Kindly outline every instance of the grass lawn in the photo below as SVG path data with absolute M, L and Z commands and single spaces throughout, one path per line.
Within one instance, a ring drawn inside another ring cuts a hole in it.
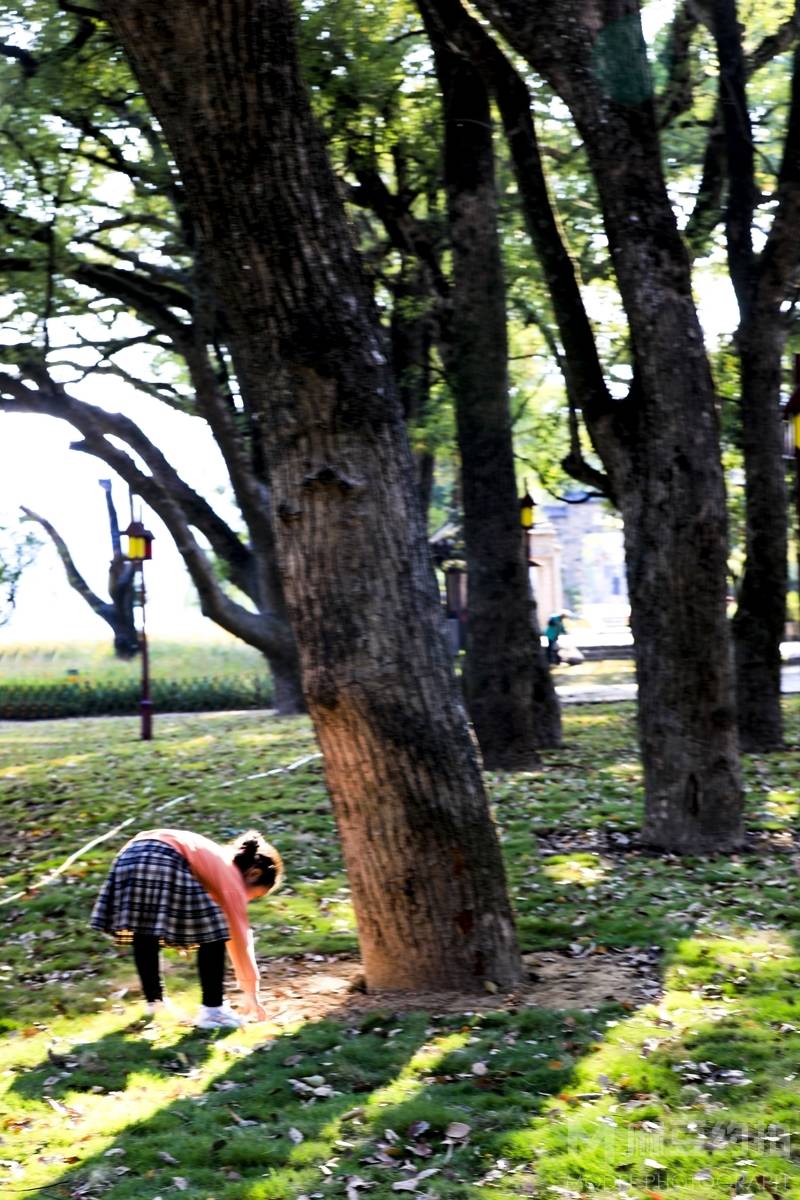
M 33 719 L 104 715 L 125 715 L 137 712 L 141 689 L 141 658 L 124 661 L 114 656 L 110 640 L 99 642 L 62 644 L 32 643 L 24 644 L 0 643 L 0 719 Z M 271 682 L 263 655 L 235 638 L 222 638 L 193 642 L 149 641 L 151 694 L 158 709 L 178 712 L 261 709 L 271 704 Z
M 110 634 L 104 641 L 65 643 L 0 643 L 0 677 L 4 685 L 59 683 L 69 678 L 99 684 L 120 682 L 128 679 L 138 681 L 141 671 L 139 658 L 126 661 L 114 657 Z M 220 637 L 219 639 L 193 642 L 175 642 L 149 638 L 151 667 L 154 677 L 172 678 L 229 677 L 238 675 L 264 673 L 265 667 L 264 658 L 258 651 L 237 639 Z
M 633 659 L 587 660 L 580 664 L 570 665 L 562 664 L 552 669 L 556 686 L 570 686 L 578 684 L 596 686 L 601 686 L 635 682 L 635 671 Z
M 287 862 L 288 886 L 251 910 L 266 979 L 274 957 L 275 990 L 289 971 L 332 970 L 357 952 L 352 914 L 311 730 L 306 719 L 280 720 L 253 713 L 156 718 L 156 741 L 139 743 L 135 718 L 0 724 L 0 909 L 6 946 L 0 967 L 0 1195 L 113 1200 L 384 1199 L 405 1192 L 444 1199 L 533 1197 L 800 1198 L 799 1117 L 800 1031 L 797 853 L 799 702 L 786 706 L 791 751 L 746 761 L 751 846 L 735 857 L 682 860 L 647 855 L 635 843 L 642 795 L 631 705 L 567 708 L 564 746 L 536 773 L 487 776 L 504 847 L 523 949 L 568 963 L 573 998 L 591 971 L 606 964 L 657 964 L 663 988 L 649 1000 L 586 992 L 587 1004 L 536 1006 L 534 980 L 522 1004 L 491 996 L 455 1012 L 442 1005 L 415 1012 L 399 1002 L 371 1011 L 309 999 L 309 1017 L 272 1004 L 270 1022 L 211 1036 L 179 1024 L 146 1025 L 129 955 L 86 929 L 89 910 L 111 858 L 133 830 L 163 824 L 196 828 L 222 840 L 254 823 L 281 848 Z M 197 1000 L 193 962 L 168 956 L 170 994 L 188 1006 Z M 90 840 L 114 828 L 116 834 L 76 859 L 49 885 L 40 881 Z

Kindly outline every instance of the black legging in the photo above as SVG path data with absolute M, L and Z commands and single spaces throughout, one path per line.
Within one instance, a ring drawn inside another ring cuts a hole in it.
M 203 1004 L 208 1007 L 217 1007 L 222 1004 L 225 957 L 225 942 L 221 940 L 199 945 L 197 955 L 197 963 Z M 133 938 L 133 950 L 134 960 L 146 1001 L 151 1002 L 163 1000 L 163 987 L 160 971 L 159 939 L 154 936 L 136 933 Z

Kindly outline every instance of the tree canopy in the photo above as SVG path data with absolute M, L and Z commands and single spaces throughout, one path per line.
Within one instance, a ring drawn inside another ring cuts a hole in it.
M 726 396 L 721 429 L 746 469 L 745 560 L 735 631 L 739 725 L 746 742 L 766 748 L 780 743 L 779 673 L 785 585 L 785 494 L 778 422 L 782 348 L 793 330 L 797 277 L 798 16 L 792 3 L 675 2 L 660 25 L 646 4 L 649 45 L 645 44 L 638 5 L 541 4 L 533 11 L 519 0 L 481 0 L 478 19 L 455 0 L 383 5 L 302 3 L 297 22 L 302 70 L 357 243 L 364 277 L 393 349 L 393 371 L 414 447 L 418 492 L 444 509 L 456 503 L 452 363 L 456 269 L 448 217 L 444 122 L 434 50 L 437 36 L 479 75 L 489 95 L 509 342 L 510 407 L 520 477 L 534 463 L 545 486 L 560 495 L 569 477 L 616 502 L 624 516 L 648 778 L 654 798 L 664 780 L 659 746 L 706 746 L 674 776 L 675 803 L 693 809 L 710 761 L 724 764 L 722 789 L 734 814 L 739 803 L 732 721 L 735 691 L 727 669 L 725 498 L 719 451 L 720 396 Z M 18 3 L 4 41 L 2 271 L 9 282 L 8 320 L 16 339 L 4 348 L 3 407 L 65 416 L 81 431 L 80 448 L 100 456 L 161 512 L 183 552 L 207 613 L 284 664 L 288 693 L 298 694 L 297 670 L 276 564 L 263 440 L 246 397 L 248 353 L 235 345 L 227 307 L 209 286 L 208 244 L 187 201 L 185 173 L 139 90 L 104 19 L 89 6 Z M 224 452 L 242 519 L 235 528 L 187 486 L 130 419 L 95 411 L 73 393 L 87 373 L 113 373 L 163 402 L 207 421 Z M 741 319 L 736 341 L 707 356 L 697 315 L 697 294 L 723 282 L 735 293 Z M 250 604 L 227 595 L 209 561 L 209 547 Z M 317 317 L 313 358 L 328 354 L 326 322 Z

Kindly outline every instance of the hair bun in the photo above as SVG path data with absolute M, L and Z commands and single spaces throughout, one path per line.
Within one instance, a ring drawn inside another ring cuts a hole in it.
M 255 831 L 251 830 L 242 835 L 237 844 L 237 851 L 234 857 L 234 862 L 243 873 L 253 864 L 259 852 L 261 840 L 260 835 Z

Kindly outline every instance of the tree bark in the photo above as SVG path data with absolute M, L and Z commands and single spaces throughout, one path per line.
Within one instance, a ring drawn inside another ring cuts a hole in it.
M 776 195 L 777 207 L 762 254 L 754 254 L 753 227 L 758 198 L 753 140 L 746 90 L 747 73 L 735 0 L 714 0 L 712 23 L 719 57 L 719 103 L 725 139 L 728 191 L 725 219 L 729 267 L 740 313 L 737 345 L 740 361 L 740 413 L 746 484 L 746 561 L 733 624 L 740 742 L 744 749 L 761 752 L 780 748 L 783 743 L 780 645 L 784 635 L 787 576 L 787 504 L 780 414 L 781 364 L 788 324 L 780 306 L 796 283 L 798 261 L 797 220 L 800 209 L 800 56 L 795 52 L 791 104 Z
M 471 62 L 451 49 L 423 0 L 418 4 L 433 48 L 442 97 L 445 136 L 444 159 L 453 270 L 446 367 L 454 396 L 461 467 L 464 532 L 469 588 L 466 661 L 464 670 L 465 698 L 487 769 L 530 769 L 539 764 L 538 746 L 559 746 L 561 733 L 560 711 L 540 640 L 536 606 L 529 579 L 526 548 L 519 518 L 508 393 L 505 279 L 499 240 L 490 104 L 484 81 Z
M 783 431 L 780 417 L 781 363 L 786 334 L 779 314 L 765 313 L 762 319 L 750 320 L 739 330 L 738 345 L 741 368 L 740 403 L 743 454 L 745 466 L 746 560 L 733 621 L 739 736 L 742 749 L 755 753 L 780 749 L 784 742 L 781 703 L 781 642 L 784 638 L 787 582 L 787 496 L 783 455 Z
M 617 280 L 630 328 L 635 380 L 627 401 L 610 412 L 600 403 L 594 435 L 624 517 L 628 582 L 639 689 L 639 721 L 646 796 L 644 841 L 680 853 L 733 849 L 744 837 L 732 660 L 726 617 L 726 511 L 713 387 L 692 296 L 688 259 L 676 226 L 663 178 L 649 71 L 636 2 L 624 0 L 610 16 L 601 0 L 561 0 L 532 6 L 520 0 L 479 0 L 478 7 L 569 105 L 584 142 L 598 191 Z
M 449 660 L 431 562 L 415 491 L 413 466 L 374 311 L 299 72 L 292 15 L 286 0 L 220 1 L 212 6 L 179 0 L 166 7 L 156 0 L 107 0 L 103 7 L 113 22 L 175 156 L 192 214 L 202 233 L 216 290 L 230 318 L 235 356 L 262 385 L 245 398 L 261 433 L 273 494 L 277 542 L 289 612 L 300 650 L 305 694 L 319 740 L 350 879 L 368 985 L 377 987 L 480 987 L 487 978 L 503 986 L 516 982 L 521 970 L 499 848 Z
M 391 349 L 392 367 L 398 395 L 406 424 L 413 431 L 416 424 L 424 419 L 430 400 L 431 376 L 430 363 L 435 321 L 433 313 L 434 300 L 428 278 L 429 273 L 422 263 L 404 254 L 402 266 L 392 286 Z M 435 460 L 433 452 L 424 448 L 415 451 L 414 456 L 418 490 L 423 516 L 426 520 L 430 504 Z

